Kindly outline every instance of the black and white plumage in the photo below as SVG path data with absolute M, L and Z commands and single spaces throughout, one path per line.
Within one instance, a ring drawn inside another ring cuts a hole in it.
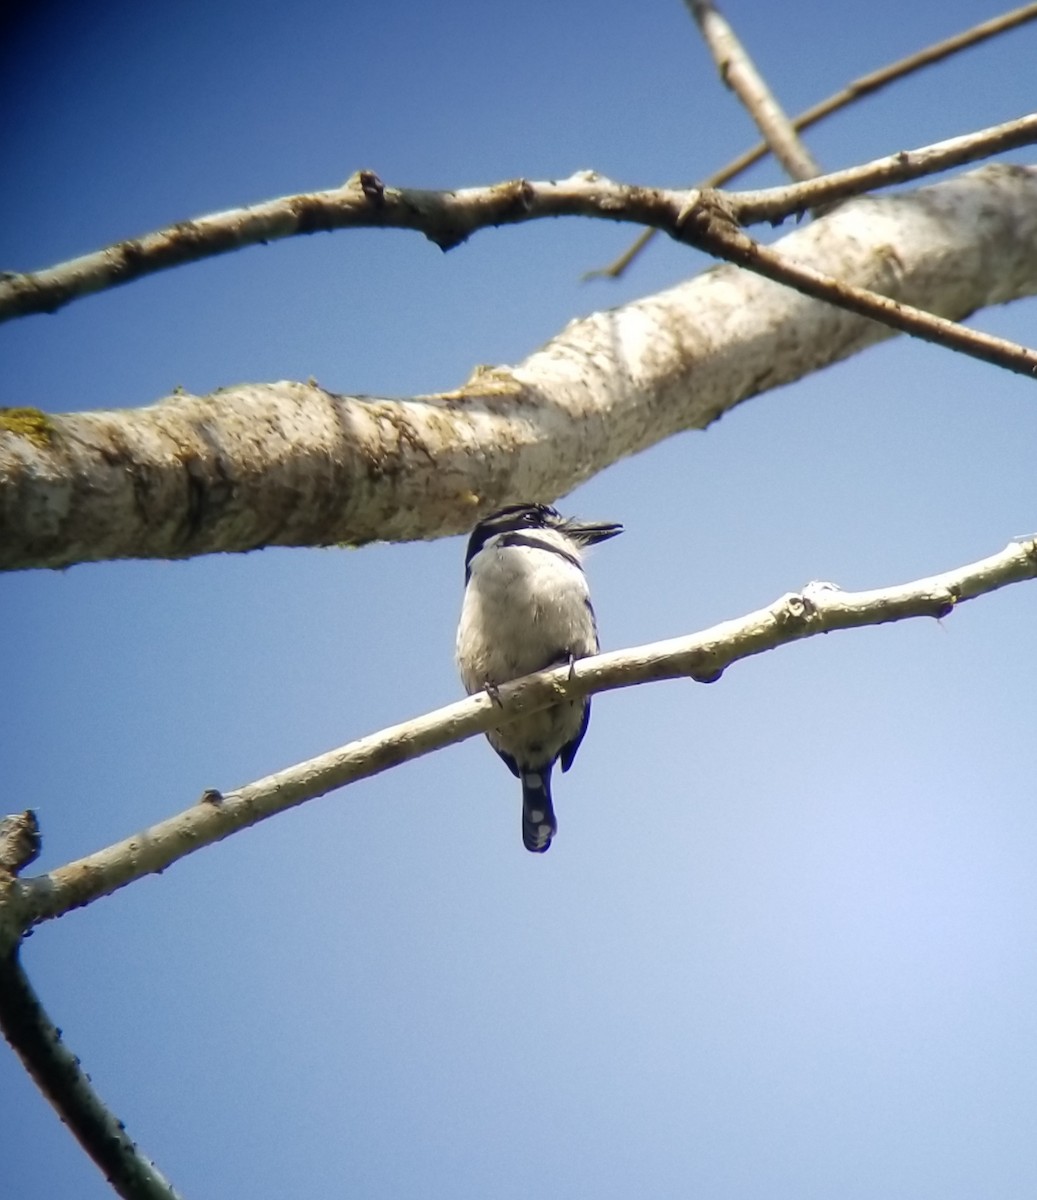
M 466 558 L 466 587 L 457 637 L 457 661 L 464 686 L 468 694 L 598 652 L 597 626 L 581 561 L 584 548 L 622 533 L 621 524 L 589 523 L 563 518 L 554 508 L 539 504 L 515 504 L 496 511 L 478 523 L 470 536 Z M 529 715 L 487 734 L 489 742 L 523 785 L 522 837 L 525 847 L 532 852 L 546 852 L 557 829 L 550 788 L 551 769 L 557 760 L 567 772 L 586 731 L 590 712 L 590 699 L 569 702 Z

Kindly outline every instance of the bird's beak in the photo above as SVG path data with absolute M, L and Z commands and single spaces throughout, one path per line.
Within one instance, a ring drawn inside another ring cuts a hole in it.
M 620 523 L 598 522 L 584 522 L 574 519 L 565 522 L 563 526 L 564 533 L 582 545 L 592 545 L 612 538 L 623 532 L 623 527 Z

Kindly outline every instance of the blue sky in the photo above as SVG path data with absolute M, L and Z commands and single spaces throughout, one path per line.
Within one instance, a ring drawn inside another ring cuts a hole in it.
M 561 830 L 548 856 L 522 851 L 517 785 L 480 738 L 281 816 L 35 933 L 23 956 L 45 1002 L 102 1094 L 185 1196 L 706 1197 L 710 1200 L 1031 1197 L 1037 1189 L 1037 815 L 1033 763 L 1035 627 L 1033 587 L 1017 587 L 965 606 L 948 620 L 842 633 L 741 663 L 711 688 L 675 682 L 600 697 L 577 764 L 555 787 Z M 185 217 L 339 182 L 363 166 L 393 185 L 452 186 L 593 168 L 625 180 L 678 185 L 710 172 L 753 139 L 747 118 L 718 83 L 680 0 L 651 3 L 284 5 L 221 2 L 175 6 L 39 4 L 0 36 L 0 268 L 34 269 Z M 47 870 L 188 806 L 205 787 L 229 788 L 460 696 L 451 656 L 462 582 L 463 541 L 77 567 L 0 579 L 4 810 L 38 809 Z M 1037 528 L 1032 452 L 1037 426 L 1032 384 L 921 344 L 900 340 L 745 405 L 706 432 L 685 435 L 612 467 L 559 506 L 628 527 L 589 564 L 603 638 L 609 649 L 675 635 L 745 612 L 815 578 L 854 588 L 897 583 L 976 559 Z M 241 381 L 315 377 L 334 391 L 402 395 L 458 385 L 476 363 L 517 362 L 575 316 L 654 291 L 703 267 L 699 255 L 660 240 L 621 284 L 578 282 L 628 244 L 631 230 L 570 220 L 482 233 L 446 257 L 416 234 L 371 231 L 302 238 L 189 267 L 0 328 L 0 403 L 58 411 L 143 405 L 180 386 L 199 393 Z M 864 72 L 993 14 L 983 3 L 731 4 L 725 9 L 788 109 L 800 109 Z M 900 85 L 817 130 L 810 148 L 831 169 L 1031 111 L 1037 32 L 1031 27 Z M 6 1183 L 23 1200 L 110 1192 L 7 1051 L 0 1056 Z M 1037 309 L 1032 301 L 977 315 L 975 324 L 1034 345 Z

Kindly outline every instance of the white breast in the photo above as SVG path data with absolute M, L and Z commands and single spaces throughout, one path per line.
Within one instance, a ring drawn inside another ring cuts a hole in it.
M 457 658 L 463 682 L 469 693 L 480 689 L 487 683 L 499 684 L 554 664 L 569 655 L 581 657 L 594 653 L 599 645 L 585 577 L 580 568 L 551 550 L 526 547 L 501 547 L 492 538 L 472 561 L 457 637 Z

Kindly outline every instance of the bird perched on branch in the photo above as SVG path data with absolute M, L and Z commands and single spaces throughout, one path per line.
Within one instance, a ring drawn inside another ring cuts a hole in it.
M 622 525 L 566 519 L 548 505 L 526 503 L 506 506 L 477 523 L 469 539 L 465 563 L 466 586 L 457 637 L 457 662 L 464 687 L 469 694 L 498 686 L 519 677 L 597 653 L 599 646 L 596 624 L 582 563 L 583 549 L 622 533 Z M 551 771 L 557 760 L 567 772 L 587 729 L 591 700 L 580 698 L 525 716 L 486 734 L 489 742 L 523 786 L 522 835 L 526 850 L 541 853 L 548 849 L 557 829 L 550 788 Z

